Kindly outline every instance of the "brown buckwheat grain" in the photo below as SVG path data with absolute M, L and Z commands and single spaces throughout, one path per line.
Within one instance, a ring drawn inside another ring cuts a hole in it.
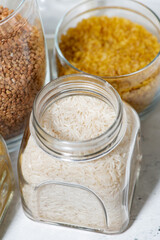
M 18 14 L 6 21 L 5 22 L 5 18 L 10 15 L 13 11 L 3 7 L 4 6 L 0 6 L 0 133 L 7 139 L 15 136 L 21 133 L 23 129 L 25 120 L 26 120 L 31 110 L 34 99 L 37 93 L 44 84 L 46 66 L 44 42 L 42 31 L 36 27 L 31 25 L 25 18 Z

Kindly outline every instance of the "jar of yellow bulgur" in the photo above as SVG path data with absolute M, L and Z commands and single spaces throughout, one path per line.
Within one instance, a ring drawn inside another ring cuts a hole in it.
M 68 12 L 61 20 L 56 30 L 55 39 L 56 72 L 58 76 L 79 72 L 100 76 L 112 85 L 119 93 L 123 99 L 134 107 L 138 113 L 142 115 L 148 111 L 157 100 L 159 96 L 160 76 L 160 21 L 157 15 L 150 9 L 144 5 L 135 1 L 125 0 L 121 1 L 117 0 L 91 0 L 78 5 Z

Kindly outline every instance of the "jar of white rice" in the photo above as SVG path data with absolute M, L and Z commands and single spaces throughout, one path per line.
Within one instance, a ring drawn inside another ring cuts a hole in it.
M 140 123 L 137 113 L 128 105 L 121 100 L 118 94 L 111 85 L 99 78 L 87 75 L 78 74 L 65 76 L 59 78 L 45 86 L 36 97 L 28 126 L 25 132 L 19 156 L 18 168 L 22 203 L 25 213 L 33 220 L 73 227 L 80 228 L 103 233 L 116 233 L 124 231 L 128 224 L 129 220 L 129 213 L 135 184 L 140 168 L 141 155 L 139 146 L 140 134 Z

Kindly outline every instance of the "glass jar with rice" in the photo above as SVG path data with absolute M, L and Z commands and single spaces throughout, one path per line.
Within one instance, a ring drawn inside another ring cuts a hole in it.
M 33 220 L 86 229 L 103 233 L 117 233 L 125 230 L 129 221 L 129 213 L 131 205 L 135 183 L 139 174 L 141 155 L 139 145 L 140 135 L 140 123 L 137 113 L 127 104 L 122 102 L 117 92 L 105 81 L 101 79 L 87 75 L 80 75 L 70 75 L 61 77 L 45 86 L 40 92 L 36 98 L 34 104 L 28 127 L 25 132 L 19 156 L 18 168 L 22 203 L 25 213 Z
M 159 96 L 160 76 L 160 58 L 159 54 L 160 50 L 160 20 L 151 10 L 142 4 L 135 1 L 131 1 L 125 0 L 121 1 L 117 0 L 91 0 L 80 4 L 72 9 L 62 19 L 57 28 L 55 38 L 55 52 L 57 67 L 56 71 L 58 76 L 79 72 L 88 73 L 93 75 L 100 76 L 111 84 L 119 93 L 123 100 L 124 100 L 133 106 L 137 112 L 143 114 L 148 111 L 157 100 Z

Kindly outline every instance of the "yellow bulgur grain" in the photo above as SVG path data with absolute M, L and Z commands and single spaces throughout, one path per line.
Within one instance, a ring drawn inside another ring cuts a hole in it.
M 76 67 L 79 70 L 91 74 L 100 76 L 113 85 L 123 99 L 129 103 L 139 112 L 143 111 L 153 100 L 158 90 L 160 83 L 160 63 L 159 58 L 147 68 L 140 72 L 136 73 L 135 72 L 143 68 L 153 61 L 154 58 L 156 57 L 160 50 L 160 44 L 156 36 L 155 36 L 142 26 L 127 19 L 118 17 L 97 16 L 93 16 L 78 23 L 76 27 L 68 29 L 66 33 L 61 36 L 61 40 L 59 44 L 62 53 L 72 66 Z M 57 68 L 59 77 L 60 76 L 78 72 L 74 69 L 58 60 L 58 55 L 57 57 Z M 135 75 L 120 77 L 131 73 Z
M 87 19 L 83 19 L 82 21 L 78 23 L 76 27 L 68 29 L 67 33 L 61 37 L 60 48 L 63 54 L 68 61 L 74 66 L 80 70 L 92 74 L 102 76 L 118 76 L 128 74 L 136 71 L 144 67 L 150 63 L 156 56 L 160 50 L 160 45 L 156 37 L 149 32 L 142 26 L 132 22 L 128 19 L 117 17 L 98 16 L 94 16 Z

